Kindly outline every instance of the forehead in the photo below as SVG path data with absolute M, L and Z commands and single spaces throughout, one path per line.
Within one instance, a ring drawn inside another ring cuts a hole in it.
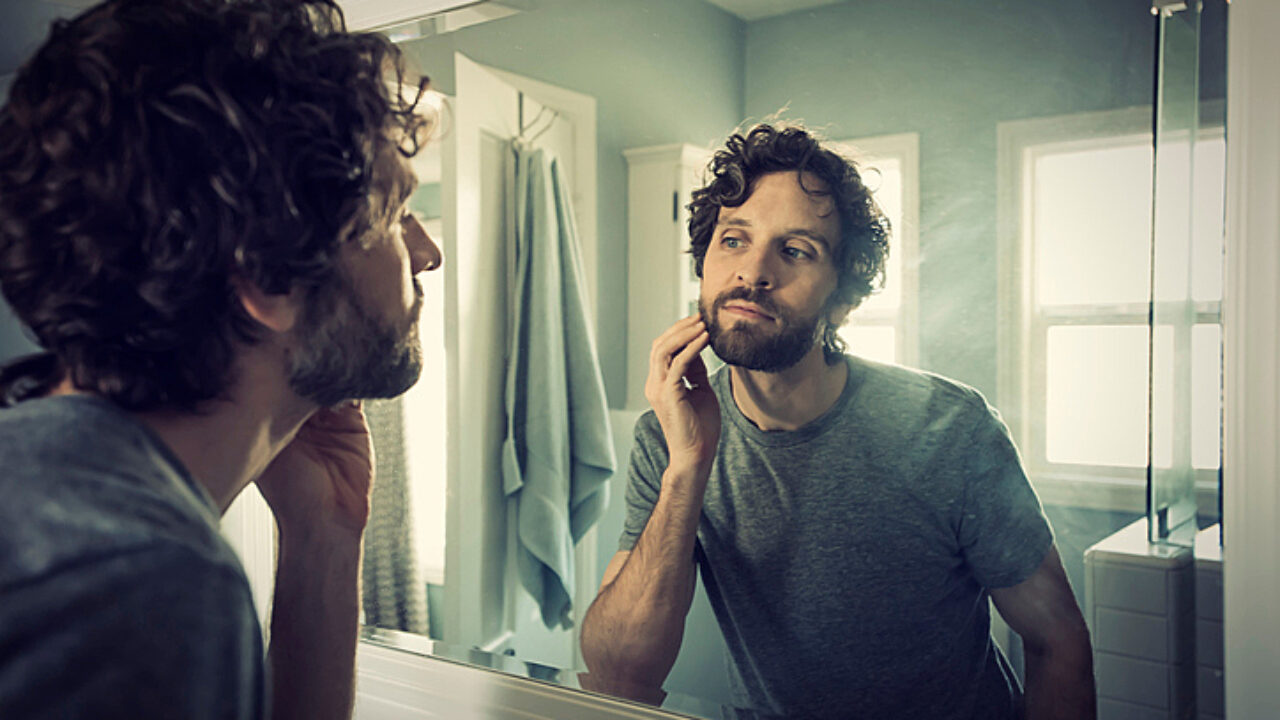
M 820 234 L 833 243 L 839 238 L 839 217 L 833 200 L 827 191 L 827 185 L 815 175 L 796 171 L 767 173 L 757 179 L 748 198 L 742 205 L 735 207 L 724 206 L 719 209 L 718 224 L 726 226 L 744 226 L 777 232 L 789 229 L 799 229 Z

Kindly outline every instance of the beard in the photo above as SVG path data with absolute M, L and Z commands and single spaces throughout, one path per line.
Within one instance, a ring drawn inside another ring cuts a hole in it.
M 289 356 L 287 369 L 289 385 L 298 395 L 322 406 L 332 406 L 346 400 L 392 398 L 402 394 L 415 384 L 422 372 L 423 358 L 417 322 L 423 300 L 423 292 L 418 280 L 414 278 L 415 300 L 408 317 L 407 327 L 399 329 L 364 306 L 354 287 L 339 271 L 335 282 L 323 292 L 316 292 L 303 314 L 300 324 L 301 345 Z
M 819 338 L 822 327 L 822 313 L 809 317 L 798 317 L 773 301 L 766 291 L 745 287 L 735 287 L 717 296 L 708 310 L 704 300 L 699 299 L 699 311 L 706 325 L 712 349 L 725 363 L 746 369 L 765 372 L 779 372 L 795 365 L 810 351 Z M 742 300 L 756 304 L 780 323 L 782 328 L 776 330 L 740 320 L 727 327 L 720 324 L 719 315 L 724 305 L 733 300 Z

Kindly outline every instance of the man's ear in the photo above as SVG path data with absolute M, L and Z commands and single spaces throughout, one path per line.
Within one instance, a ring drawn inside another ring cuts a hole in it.
M 241 304 L 247 314 L 257 322 L 269 330 L 279 333 L 289 332 L 296 325 L 301 306 L 300 291 L 295 288 L 284 294 L 268 294 L 253 282 L 240 278 L 233 278 L 232 283 Z
M 827 312 L 826 318 L 830 326 L 837 328 L 841 327 L 844 323 L 848 316 L 856 306 L 854 304 L 843 303 L 832 306 Z

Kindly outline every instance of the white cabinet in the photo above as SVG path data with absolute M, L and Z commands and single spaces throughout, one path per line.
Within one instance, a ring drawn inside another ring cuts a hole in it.
M 651 342 L 678 319 L 696 311 L 700 283 L 693 272 L 692 257 L 688 252 L 687 209 L 692 190 L 700 186 L 711 152 L 687 143 L 624 150 L 628 166 L 628 297 L 627 408 L 644 409 L 649 405 L 643 394 Z

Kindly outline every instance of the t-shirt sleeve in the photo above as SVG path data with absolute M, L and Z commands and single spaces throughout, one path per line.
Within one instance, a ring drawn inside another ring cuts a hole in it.
M 996 411 L 979 398 L 981 409 L 964 448 L 964 492 L 957 534 L 962 553 L 976 579 L 987 588 L 1000 588 L 1015 585 L 1030 577 L 1040 565 L 1053 542 L 1052 531 L 1006 427 Z
M 668 464 L 668 457 L 665 440 L 655 414 L 651 410 L 641 416 L 635 427 L 635 442 L 631 452 L 625 496 L 626 512 L 618 546 L 620 551 L 629 551 L 634 547 L 645 527 L 657 501 L 661 485 L 661 477 Z
M 204 719 L 257 719 L 265 716 L 267 707 L 262 637 L 246 581 L 236 567 L 213 561 L 186 547 L 164 546 L 131 551 L 64 570 L 5 600 L 14 602 L 3 615 L 14 613 L 32 622 L 28 645 L 16 663 L 0 673 L 0 715 L 19 717 L 112 717 L 126 711 L 130 717 Z

